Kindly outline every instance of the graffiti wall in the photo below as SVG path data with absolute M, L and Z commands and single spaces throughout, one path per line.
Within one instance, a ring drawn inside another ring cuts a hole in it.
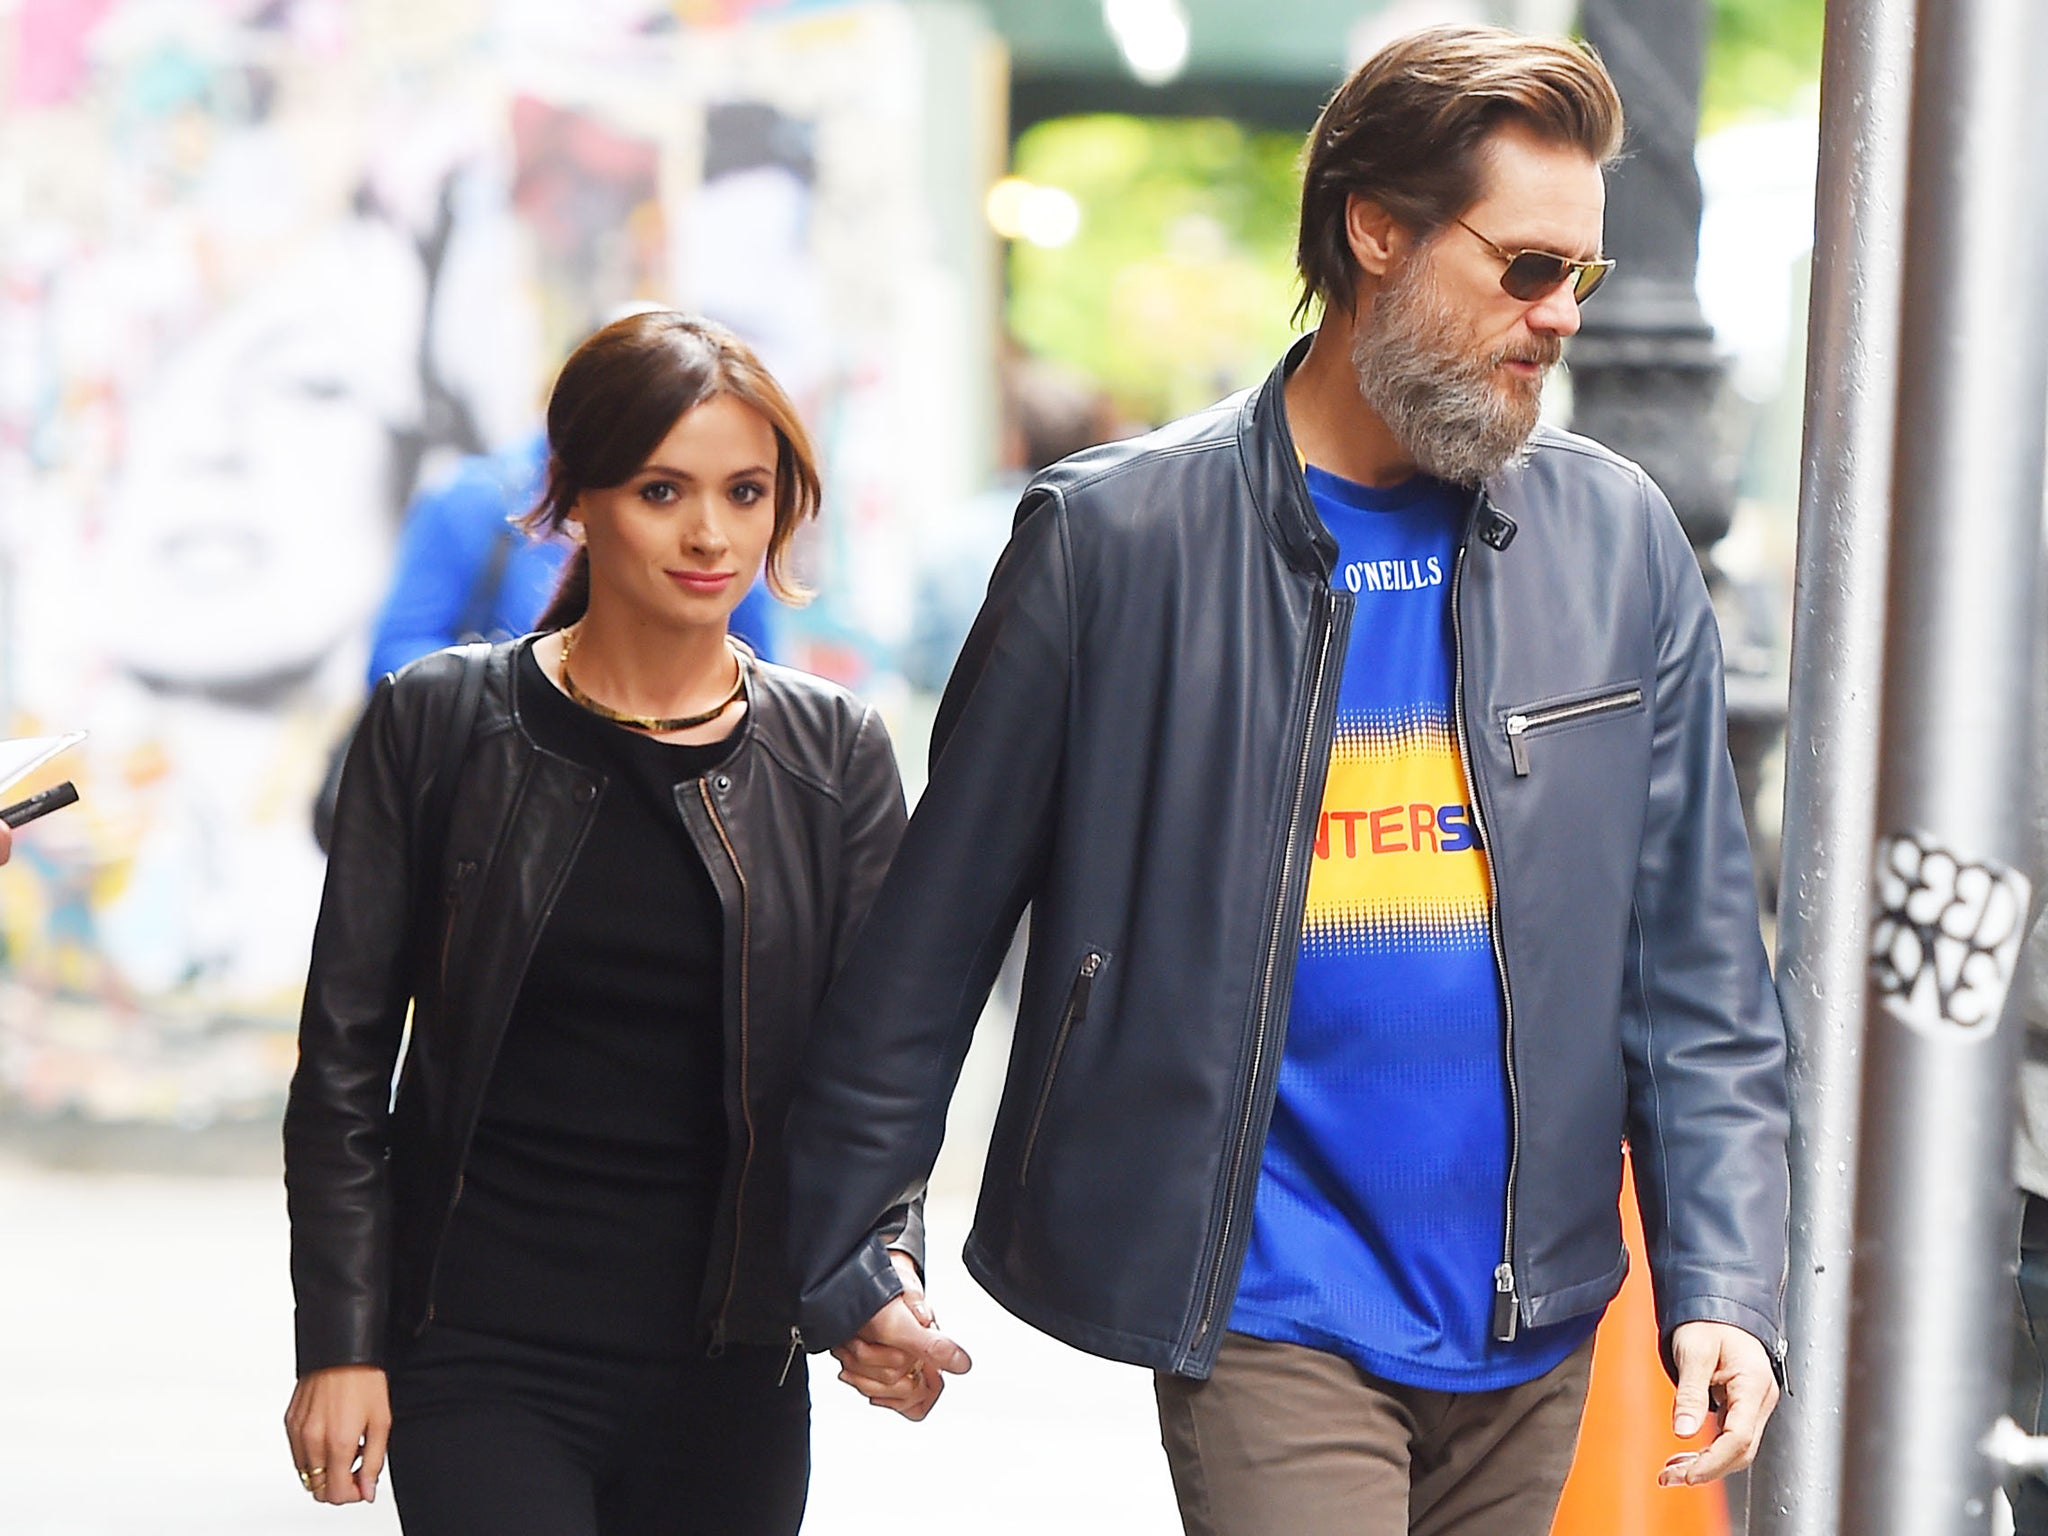
M 931 508 L 961 493 L 974 466 L 920 445 L 974 439 L 970 388 L 992 322 L 962 312 L 981 252 L 935 223 L 930 79 L 950 73 L 933 49 L 963 46 L 901 6 L 515 0 L 22 0 L 1 8 L 0 101 L 0 736 L 89 729 L 60 768 L 84 801 L 23 835 L 0 881 L 0 1113 L 190 1122 L 270 1111 L 284 1079 L 322 868 L 307 810 L 330 749 L 361 703 L 366 638 L 408 498 L 465 455 L 506 446 L 532 430 L 552 366 L 612 307 L 641 297 L 711 311 L 758 343 L 809 412 L 827 449 L 829 510 L 804 559 L 823 601 L 783 619 L 790 654 L 888 696 L 899 550 Z

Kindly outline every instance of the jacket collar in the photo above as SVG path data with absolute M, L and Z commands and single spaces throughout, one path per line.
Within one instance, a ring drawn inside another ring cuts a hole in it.
M 1285 408 L 1285 383 L 1314 340 L 1311 332 L 1291 346 L 1264 383 L 1248 392 L 1240 410 L 1238 431 L 1240 450 L 1256 508 L 1292 567 L 1326 581 L 1335 565 L 1338 544 L 1319 518 L 1308 493 Z

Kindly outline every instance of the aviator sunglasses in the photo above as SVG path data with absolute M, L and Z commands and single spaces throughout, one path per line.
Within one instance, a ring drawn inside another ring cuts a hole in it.
M 1507 264 L 1499 280 L 1503 290 L 1518 301 L 1537 302 L 1563 284 L 1570 283 L 1575 301 L 1582 304 L 1598 289 L 1616 265 L 1612 258 L 1576 260 L 1554 253 L 1529 249 L 1510 252 L 1457 217 L 1453 220 Z

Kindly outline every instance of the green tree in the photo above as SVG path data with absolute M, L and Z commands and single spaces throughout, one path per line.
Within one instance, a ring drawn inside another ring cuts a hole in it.
M 1011 249 L 1009 319 L 1014 334 L 1028 349 L 1079 368 L 1105 385 L 1126 411 L 1154 421 L 1190 411 L 1263 375 L 1290 337 L 1298 141 L 1293 135 L 1250 131 L 1221 119 L 1159 119 L 1097 115 L 1048 121 L 1027 131 L 1016 146 L 1014 173 L 1035 183 L 1064 189 L 1081 205 L 1081 228 L 1071 243 L 1047 250 L 1019 242 Z
M 1743 117 L 1780 115 L 1800 109 L 1819 79 L 1825 0 L 1714 0 L 1703 98 L 1702 129 L 1707 132 Z

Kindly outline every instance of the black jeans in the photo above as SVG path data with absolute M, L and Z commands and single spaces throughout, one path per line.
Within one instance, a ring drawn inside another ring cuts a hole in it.
M 390 1450 L 391 1485 L 406 1536 L 793 1536 L 802 1522 L 809 1470 L 809 1403 L 806 1361 L 779 1349 L 734 1345 L 718 1358 L 691 1357 L 678 1361 L 618 1360 L 437 1326 L 396 1352 L 390 1370 L 393 1422 Z
M 2017 1424 L 2033 1435 L 2048 1433 L 2048 1200 L 2023 1192 L 2019 1239 L 2010 1413 Z M 2012 1476 L 2008 1486 L 2015 1519 L 2015 1536 L 2048 1536 L 2048 1480 L 2036 1474 Z

